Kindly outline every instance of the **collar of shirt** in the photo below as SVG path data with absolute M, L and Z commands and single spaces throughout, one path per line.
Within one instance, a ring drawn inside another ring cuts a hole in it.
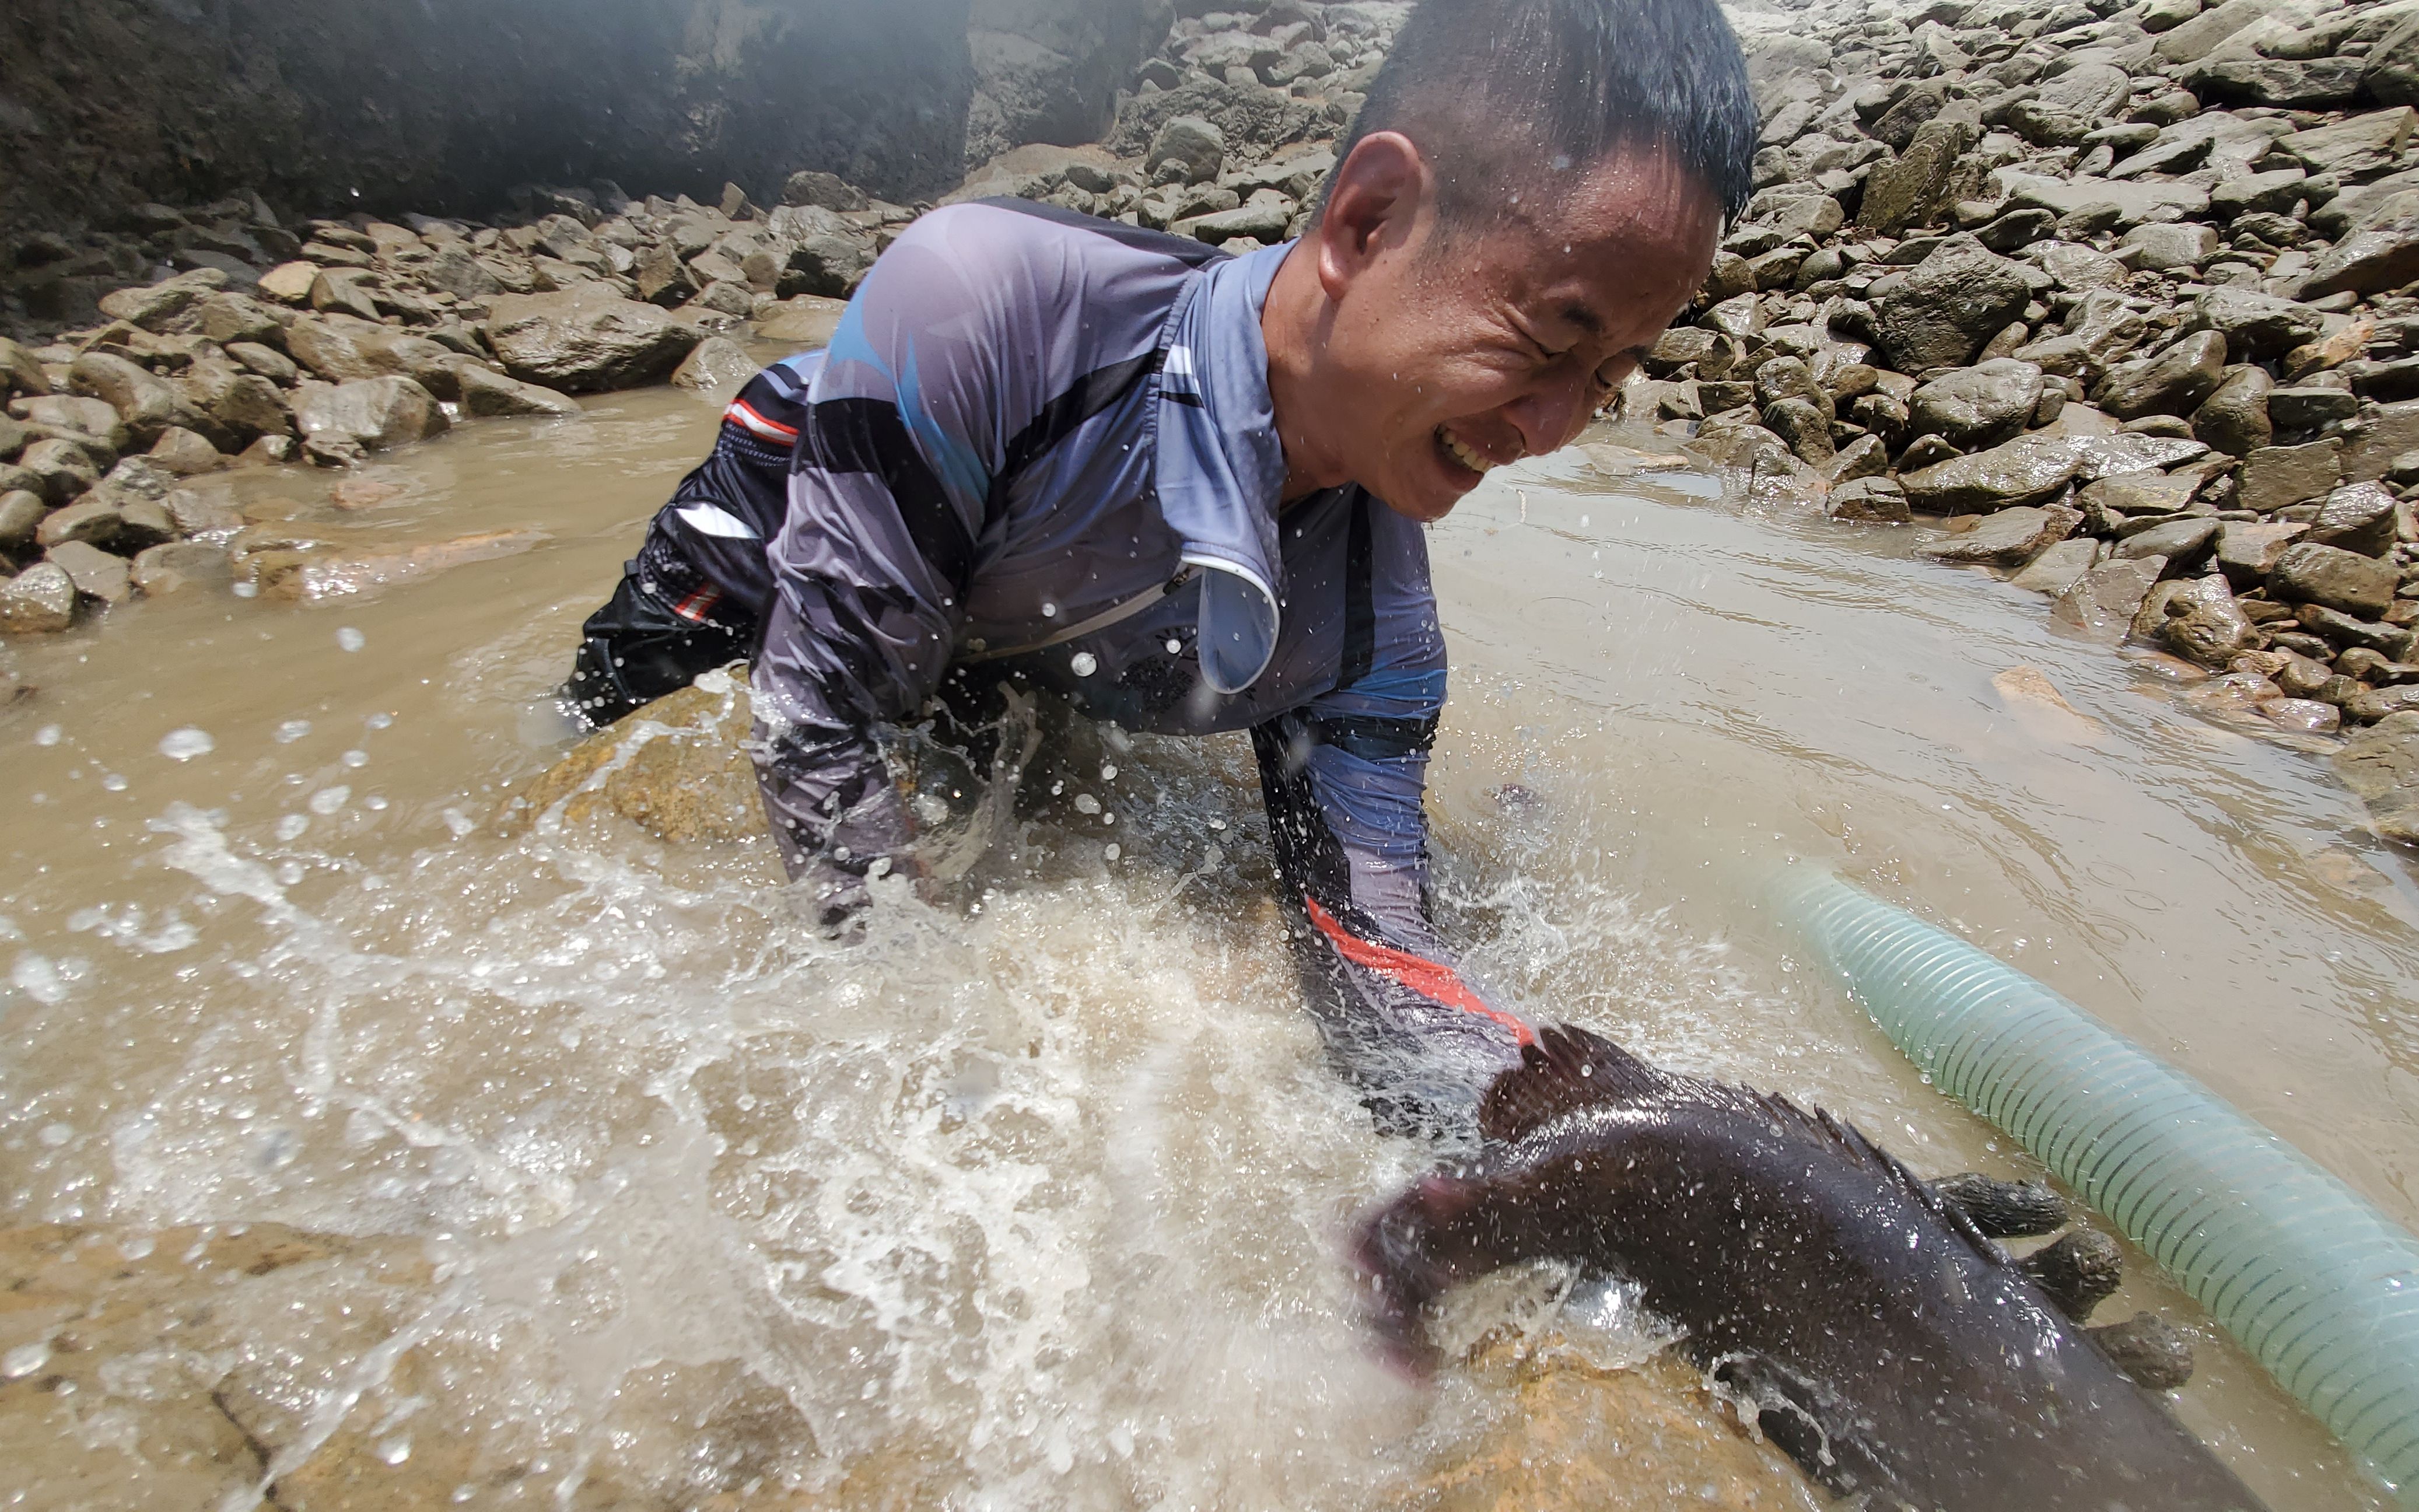
M 1288 242 L 1208 265 L 1190 284 L 1165 323 L 1154 402 L 1154 482 L 1163 517 L 1184 542 L 1182 561 L 1201 573 L 1199 651 L 1203 680 L 1218 693 L 1240 693 L 1261 676 L 1275 650 L 1280 616 L 1277 515 L 1286 464 L 1272 412 L 1260 315 L 1276 270 L 1293 243 Z

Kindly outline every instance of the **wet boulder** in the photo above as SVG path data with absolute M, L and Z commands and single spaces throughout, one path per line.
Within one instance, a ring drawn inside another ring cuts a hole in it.
M 204 423 L 172 385 L 131 360 L 99 351 L 88 351 L 76 358 L 69 371 L 73 393 L 107 402 L 120 417 L 131 443 L 146 449 L 171 424 L 199 429 Z
M 37 563 L 0 585 L 0 634 L 48 633 L 65 630 L 72 625 L 77 602 L 76 585 L 62 567 L 48 562 Z
M 2238 492 L 2239 507 L 2265 514 L 2322 496 L 2340 483 L 2343 473 L 2341 441 L 2332 437 L 2294 446 L 2269 446 L 2256 449 L 2247 455 Z
M 2376 830 L 2386 838 L 2419 846 L 2419 711 L 2386 712 L 2376 723 L 2350 737 L 2334 758 L 2336 771 L 2346 784 L 2366 803 Z
M 2227 371 L 2211 395 L 2192 413 L 2192 425 L 2194 436 L 2215 451 L 2243 457 L 2272 442 L 2274 428 L 2270 417 L 2269 397 L 2275 385 L 2263 368 L 2246 365 Z
M 146 286 L 121 288 L 99 300 L 100 312 L 112 319 L 125 321 L 158 333 L 190 329 L 194 308 L 227 285 L 227 274 L 216 269 L 203 268 Z
M 666 379 L 705 334 L 653 305 L 626 300 L 597 285 L 555 293 L 502 296 L 494 301 L 484 332 L 508 376 L 571 393 L 642 386 Z
M 2366 557 L 2381 557 L 2393 547 L 2396 537 L 2396 512 L 2395 497 L 2376 482 L 2364 482 L 2338 487 L 2328 494 L 2310 526 L 2307 539 L 2318 544 L 2336 548 Z
M 2282 355 L 2319 337 L 2323 332 L 2319 313 L 2298 301 L 2241 287 L 2222 286 L 2206 290 L 2194 301 L 2189 319 L 2194 328 L 2217 331 L 2226 338 L 2229 352 L 2236 361 L 2255 361 Z
M 2319 258 L 2298 290 L 2303 300 L 2315 300 L 2345 292 L 2368 296 L 2396 288 L 2419 277 L 2419 192 L 2407 191 L 2391 194 L 2365 213 L 2361 222 Z
M 1970 364 L 1981 346 L 2020 316 L 2032 296 L 2026 270 L 1965 238 L 1947 242 L 1909 272 L 1885 296 L 1877 291 L 1873 321 L 1875 343 L 1896 370 L 1918 374 L 1938 367 Z
M 583 412 L 578 403 L 568 395 L 533 383 L 522 382 L 470 360 L 459 360 L 454 370 L 463 413 L 475 418 L 541 416 L 574 417 Z
M 2065 504 L 2012 507 L 1989 515 L 1972 529 L 1917 546 L 1917 553 L 1944 563 L 2011 567 L 2027 561 L 2051 545 L 2068 537 L 2082 519 L 2082 512 Z
M 2034 363 L 2000 357 L 1938 377 L 1916 388 L 1909 403 L 1911 435 L 1937 434 L 1964 452 L 1995 445 L 2023 432 L 2040 403 L 2043 383 L 2042 370 Z
M 435 397 L 416 380 L 396 375 L 331 385 L 308 383 L 297 390 L 295 418 L 306 441 L 324 453 L 341 455 L 349 451 L 377 452 L 395 449 L 446 430 L 450 423 Z
M 2398 578 L 2391 563 L 2304 540 L 2290 545 L 2279 554 L 2266 579 L 2270 596 L 2284 602 L 2316 604 L 2371 620 L 2383 613 L 2393 601 Z
M 1228 149 L 1225 132 L 1219 126 L 1200 116 L 1179 116 L 1167 119 L 1151 138 L 1144 157 L 1148 171 L 1164 182 L 1168 177 L 1186 183 L 1202 183 L 1216 179 Z
M 2121 420 L 2150 414 L 2188 415 L 2216 391 L 2225 369 L 2226 338 L 2211 330 L 2185 336 L 2150 358 L 2112 368 L 2093 390 L 2093 401 L 2101 409 Z
M 701 675 L 691 687 L 658 700 L 587 738 L 499 810 L 494 825 L 508 837 L 550 825 L 582 825 L 615 818 L 635 824 L 662 840 L 730 841 L 768 839 L 752 760 L 747 750 L 754 721 L 745 670 L 737 667 Z

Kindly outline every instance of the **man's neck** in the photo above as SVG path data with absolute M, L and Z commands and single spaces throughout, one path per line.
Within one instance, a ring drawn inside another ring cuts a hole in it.
M 1277 271 L 1262 307 L 1261 329 L 1268 358 L 1268 378 L 1272 413 L 1287 467 L 1280 504 L 1289 506 L 1321 490 L 1348 482 L 1333 458 L 1312 445 L 1308 437 L 1322 428 L 1316 422 L 1321 399 L 1316 382 L 1316 354 L 1319 333 L 1330 313 L 1317 270 L 1317 246 L 1314 236 L 1295 243 Z

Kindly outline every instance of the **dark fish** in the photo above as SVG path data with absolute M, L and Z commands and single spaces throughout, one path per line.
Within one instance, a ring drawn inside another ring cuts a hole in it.
M 1682 1327 L 1694 1362 L 1756 1405 L 1761 1429 L 1825 1489 L 1870 1506 L 1951 1512 L 2257 1512 L 2260 1502 L 2152 1396 L 2126 1378 L 2025 1272 L 1962 1213 L 1851 1127 L 1773 1096 L 1660 1072 L 1591 1033 L 1552 1028 L 1489 1088 L 1480 1113 L 1488 1150 L 1472 1168 L 1431 1174 L 1365 1224 L 1356 1256 L 1377 1292 L 1376 1322 L 1403 1363 L 1424 1372 L 1434 1365 L 1421 1313 L 1448 1288 L 1507 1266 L 1549 1257 L 1578 1260 L 1635 1280 L 1648 1307 Z

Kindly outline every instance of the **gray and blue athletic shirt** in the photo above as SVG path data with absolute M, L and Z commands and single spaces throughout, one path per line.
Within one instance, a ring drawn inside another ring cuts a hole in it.
M 978 202 L 927 213 L 884 253 L 852 300 L 826 351 L 790 360 L 748 388 L 762 402 L 727 423 L 764 444 L 796 432 L 781 519 L 732 497 L 668 505 L 657 531 L 763 625 L 755 669 L 765 805 L 793 873 L 831 863 L 852 871 L 906 847 L 913 825 L 886 772 L 874 731 L 917 717 L 953 665 L 994 661 L 1132 731 L 1172 733 L 1254 731 L 1281 865 L 1317 974 L 1361 1005 L 1320 1016 L 1347 1062 L 1400 1057 L 1404 1036 L 1460 1041 L 1490 1070 L 1516 1059 L 1527 1027 L 1479 1001 L 1443 963 L 1426 911 L 1425 759 L 1446 691 L 1446 662 L 1421 529 L 1354 486 L 1281 502 L 1286 469 L 1269 391 L 1260 309 L 1289 244 L 1230 258 L 1194 242 L 1019 202 Z

